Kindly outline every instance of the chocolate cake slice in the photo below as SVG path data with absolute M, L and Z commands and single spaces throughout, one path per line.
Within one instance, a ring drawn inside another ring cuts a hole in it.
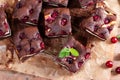
M 68 70 L 72 72 L 77 72 L 85 62 L 90 56 L 90 49 L 84 47 L 80 42 L 76 40 L 72 37 L 69 39 L 68 39 L 67 43 L 65 45 L 61 50 L 58 55 L 57 62 Z
M 0 7 L 0 39 L 3 38 L 7 38 L 5 37 L 11 36 L 11 30 L 7 20 L 7 16 L 3 7 Z
M 68 1 L 70 0 L 42 0 L 49 5 L 54 6 L 65 6 L 65 8 L 68 4 Z
M 106 40 L 109 36 L 114 27 L 114 26 L 116 22 L 116 14 L 113 13 L 109 11 L 108 10 L 101 7 L 99 7 L 95 9 L 91 16 L 86 19 L 85 19 L 80 23 L 80 27 L 82 27 L 89 33 L 97 37 L 102 40 Z
M 43 51 L 44 49 L 44 43 L 37 28 L 38 27 L 34 27 L 30 26 L 30 27 L 25 28 L 19 31 L 15 34 L 14 35 L 13 40 L 16 47 L 17 48 L 18 56 L 20 59 L 20 60 L 24 60 L 26 58 L 34 55 L 38 53 Z
M 70 12 L 68 8 L 52 8 L 50 9 L 45 9 L 44 12 L 44 18 L 45 22 L 44 20 L 45 28 L 45 35 L 48 37 L 58 37 L 63 36 L 61 37 L 65 36 L 70 35 L 72 30 L 71 25 L 71 19 Z
M 16 19 L 17 19 L 24 23 L 32 24 L 37 25 L 40 12 L 41 12 L 42 4 L 42 0 L 21 0 L 17 2 L 16 1 L 16 5 L 14 9 L 13 18 Z
M 80 6 L 83 8 L 87 8 L 91 6 L 96 6 L 97 3 L 100 3 L 104 1 L 105 0 L 79 0 Z

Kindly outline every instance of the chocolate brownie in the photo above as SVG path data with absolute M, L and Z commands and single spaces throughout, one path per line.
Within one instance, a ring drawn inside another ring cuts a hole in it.
M 37 24 L 38 22 L 39 15 L 41 11 L 42 5 L 42 0 L 21 0 L 17 2 L 16 1 L 16 5 L 14 9 L 13 18 L 20 20 L 22 22 L 32 24 Z
M 86 28 L 85 29 L 86 31 L 95 36 L 103 40 L 105 40 L 109 37 L 110 33 L 113 29 L 114 26 L 116 22 L 116 15 L 115 14 L 110 12 L 103 8 L 99 7 L 100 8 L 96 8 L 93 13 L 89 18 L 85 19 L 80 23 L 80 27 Z
M 16 32 L 18 33 L 14 35 L 13 40 L 18 52 L 18 56 L 21 60 L 25 58 L 26 57 L 32 56 L 38 53 L 43 51 L 44 49 L 44 43 L 41 37 L 37 28 L 38 27 L 26 27 L 28 28 L 23 28 L 25 29 L 18 31 L 20 32 Z
M 97 3 L 105 1 L 103 0 L 79 0 L 80 5 L 82 8 L 86 8 L 94 5 L 94 7 Z
M 49 4 L 47 5 L 58 6 L 67 6 L 68 5 L 68 1 L 70 0 L 42 0 L 47 3 Z
M 72 72 L 77 72 L 85 62 L 88 58 L 89 60 L 90 54 L 90 49 L 86 48 L 79 42 L 72 37 L 70 37 L 70 40 L 69 38 L 67 42 L 60 52 L 57 59 L 58 63 L 67 69 Z
M 9 25 L 7 21 L 7 20 L 6 16 L 7 18 L 5 11 L 3 7 L 0 7 L 0 38 L 4 38 L 10 36 L 11 34 L 11 30 Z
M 45 35 L 49 37 L 57 37 L 69 35 L 71 34 L 71 18 L 70 13 L 68 8 L 54 8 L 50 9 L 45 9 L 44 12 L 45 26 Z

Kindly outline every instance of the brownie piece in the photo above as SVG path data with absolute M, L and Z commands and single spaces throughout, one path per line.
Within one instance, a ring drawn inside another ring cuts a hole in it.
M 48 37 L 57 37 L 69 35 L 71 34 L 71 18 L 70 13 L 68 8 L 54 8 L 50 9 L 45 9 L 44 12 L 45 26 L 45 35 Z
M 17 2 L 16 1 L 16 5 L 14 9 L 13 18 L 16 19 L 20 20 L 22 22 L 30 24 L 35 24 L 35 26 L 38 22 L 39 15 L 41 11 L 42 5 L 42 0 L 21 0 Z
M 103 0 L 79 0 L 80 5 L 82 8 L 86 8 L 94 5 L 94 7 L 97 3 L 105 1 Z
M 86 48 L 79 42 L 72 37 L 70 37 L 70 40 L 69 38 L 67 42 L 60 52 L 57 59 L 57 62 L 68 70 L 72 72 L 77 72 L 85 62 L 85 61 L 89 59 L 90 55 L 90 49 Z
M 30 26 L 32 27 L 28 27 L 21 30 L 14 35 L 13 40 L 15 45 L 18 52 L 18 58 L 19 56 L 20 60 L 24 60 L 27 56 L 28 57 L 32 56 L 38 53 L 43 51 L 44 49 L 44 43 L 41 37 L 37 28 L 38 27 L 34 27 Z
M 95 36 L 102 40 L 106 40 L 109 36 L 111 31 L 112 31 L 114 26 L 116 22 L 116 15 L 115 14 L 110 12 L 103 8 L 99 7 L 100 8 L 96 8 L 93 13 L 89 18 L 85 19 L 80 23 L 80 27 L 86 28 L 85 29 L 86 31 Z
M 47 5 L 58 6 L 67 6 L 68 5 L 68 1 L 70 0 L 42 0 L 47 3 L 49 4 Z
M 0 7 L 0 38 L 4 38 L 10 36 L 11 36 L 11 30 L 9 25 L 7 21 L 7 20 L 6 16 L 7 18 L 5 11 L 3 7 Z

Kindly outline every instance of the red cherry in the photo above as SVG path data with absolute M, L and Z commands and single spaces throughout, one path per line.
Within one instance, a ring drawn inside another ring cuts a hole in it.
M 93 15 L 93 20 L 96 21 L 100 19 L 100 16 L 96 15 L 94 17 Z
M 23 16 L 25 17 L 21 20 L 24 22 L 25 22 L 30 18 L 27 16 Z
M 84 57 L 86 58 L 84 59 L 88 59 L 90 57 L 90 53 L 86 53 Z
M 48 24 L 49 23 L 50 24 L 51 23 L 55 20 L 51 18 L 47 18 L 46 20 Z
M 34 9 L 31 9 L 29 12 L 31 15 L 34 11 Z
M 105 65 L 106 65 L 107 68 L 112 68 L 113 64 L 113 62 L 111 61 L 107 61 Z
M 116 73 L 119 74 L 120 74 L 120 67 L 117 67 L 115 70 Z
M 110 19 L 105 18 L 107 19 L 104 20 L 105 25 L 106 24 L 110 23 Z
M 55 19 L 58 15 L 58 11 L 54 11 L 51 15 L 51 17 Z
M 112 43 L 117 43 L 118 41 L 117 37 L 112 37 L 111 40 Z
M 79 61 L 81 62 L 78 62 L 78 67 L 81 67 L 82 66 L 84 62 L 83 61 Z
M 45 47 L 45 46 L 43 42 L 41 42 L 40 45 L 41 49 L 44 49 Z
M 67 23 L 67 19 L 66 18 L 62 18 L 61 23 L 62 26 L 65 26 Z

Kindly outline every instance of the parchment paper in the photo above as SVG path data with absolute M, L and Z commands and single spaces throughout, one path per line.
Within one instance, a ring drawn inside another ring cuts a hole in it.
M 90 39 L 88 46 L 92 45 L 91 44 L 95 46 L 92 49 L 92 53 L 91 57 L 83 66 L 79 72 L 75 73 L 71 73 L 53 62 L 53 58 L 51 56 L 42 54 L 39 54 L 29 59 L 23 63 L 19 62 L 16 58 L 15 61 L 6 66 L 6 63 L 5 66 L 0 66 L 1 69 L 8 69 L 20 72 L 27 74 L 31 74 L 37 76 L 48 78 L 54 80 L 110 80 L 111 76 L 111 69 L 105 68 L 104 63 L 109 60 L 113 60 L 114 52 L 115 48 L 115 44 L 111 44 L 110 42 L 110 38 L 109 39 L 105 41 L 101 41 L 98 39 L 95 38 L 91 41 Z M 117 13 L 118 17 L 118 22 L 115 27 L 110 37 L 114 36 L 116 36 L 117 32 L 117 26 L 119 25 L 120 13 L 120 8 L 118 4 L 117 0 L 107 0 L 108 4 L 109 4 L 111 9 L 112 9 Z M 7 48 L 6 45 L 6 40 L 3 41 L 1 41 L 0 52 L 1 50 L 0 55 L 4 56 L 3 52 L 4 53 L 9 54 L 9 51 L 6 53 Z M 12 56 L 10 56 L 10 58 L 5 62 L 8 62 Z M 5 63 L 4 61 L 0 63 L 2 64 Z

